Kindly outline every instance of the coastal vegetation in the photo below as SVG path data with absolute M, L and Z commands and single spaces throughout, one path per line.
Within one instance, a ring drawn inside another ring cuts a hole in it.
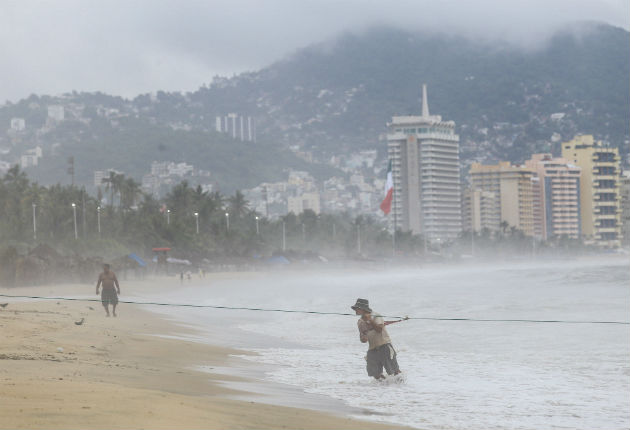
M 41 253 L 72 257 L 75 265 L 97 266 L 105 259 L 110 260 L 133 253 L 148 259 L 152 258 L 154 246 L 172 248 L 171 256 L 189 260 L 196 266 L 264 264 L 271 256 L 281 256 L 295 263 L 319 263 L 331 260 L 373 260 L 384 261 L 396 258 L 402 262 L 415 263 L 440 260 L 456 260 L 470 256 L 489 258 L 497 255 L 520 256 L 559 250 L 565 253 L 581 252 L 585 249 L 578 240 L 559 238 L 545 243 L 534 240 L 515 228 L 505 225 L 501 232 L 482 231 L 471 238 L 470 232 L 463 232 L 459 240 L 449 243 L 426 243 L 421 235 L 397 231 L 395 241 L 386 225 L 374 217 L 364 215 L 353 217 L 348 214 L 320 214 L 307 210 L 298 215 L 291 213 L 277 219 L 269 219 L 250 209 L 242 193 L 238 190 L 232 195 L 204 191 L 183 181 L 172 188 L 164 198 L 158 200 L 142 192 L 136 180 L 111 172 L 104 189 L 95 196 L 76 186 L 59 184 L 45 187 L 33 181 L 17 166 L 13 166 L 0 180 L 0 278 L 10 283 L 16 278 L 15 262 L 35 249 Z
M 95 196 L 76 186 L 59 184 L 45 187 L 31 181 L 18 166 L 14 166 L 0 180 L 0 239 L 6 256 L 26 253 L 39 244 L 46 244 L 62 254 L 90 257 L 112 258 L 132 252 L 145 257 L 151 257 L 153 247 L 171 247 L 175 257 L 188 259 L 197 263 L 203 260 L 215 262 L 237 262 L 252 261 L 280 253 L 299 259 L 311 259 L 323 255 L 334 258 L 360 255 L 374 257 L 383 257 L 392 253 L 391 235 L 384 226 L 371 217 L 324 214 L 318 215 L 309 210 L 297 215 L 291 213 L 273 221 L 250 209 L 242 193 L 238 190 L 232 195 L 224 195 L 218 192 L 207 192 L 184 181 L 174 186 L 164 198 L 158 200 L 142 192 L 136 180 L 112 172 Z M 397 250 L 412 254 L 419 252 L 421 241 L 418 237 L 399 232 Z

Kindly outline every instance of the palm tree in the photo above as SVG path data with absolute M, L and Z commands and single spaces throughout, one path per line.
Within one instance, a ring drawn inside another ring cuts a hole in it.
M 165 198 L 165 201 L 168 208 L 177 212 L 185 213 L 189 212 L 193 209 L 192 206 L 194 190 L 189 187 L 188 181 L 183 181 L 172 188 Z
M 115 181 L 116 173 L 113 171 L 109 171 L 109 176 L 106 178 L 102 178 L 102 183 L 105 183 L 105 187 L 108 192 L 110 193 L 109 204 L 110 207 L 113 207 L 113 200 L 115 189 Z
M 7 186 L 10 186 L 19 190 L 23 190 L 28 187 L 30 182 L 25 172 L 16 164 L 9 169 L 2 180 Z
M 229 198 L 228 201 L 229 203 L 228 210 L 230 214 L 237 218 L 242 218 L 246 216 L 249 212 L 248 203 L 243 194 L 238 190 L 237 190 L 234 196 Z
M 218 192 L 219 191 L 215 191 L 210 193 L 207 197 L 207 203 L 210 208 L 212 208 L 211 212 L 217 212 L 223 208 L 225 197 Z
M 139 183 L 132 178 L 125 179 L 123 175 L 123 179 L 120 184 L 121 187 L 120 192 L 121 196 L 120 201 L 120 205 L 126 209 L 133 207 L 136 203 L 136 198 L 141 195 L 141 187 Z
M 31 186 L 30 182 L 25 172 L 21 170 L 19 166 L 15 165 L 9 169 L 0 182 L 2 190 L 0 194 L 1 199 L 0 204 L 0 215 L 5 226 L 5 231 L 8 236 L 15 238 L 21 237 L 26 224 L 27 215 L 30 211 L 26 212 L 26 205 L 30 206 L 33 200 L 27 198 L 28 191 Z
M 112 186 L 115 193 L 118 193 L 119 197 L 119 207 L 122 207 L 122 192 L 125 186 L 125 175 L 123 174 L 118 174 L 114 173 L 113 178 Z M 112 205 L 113 203 L 113 198 L 112 200 Z

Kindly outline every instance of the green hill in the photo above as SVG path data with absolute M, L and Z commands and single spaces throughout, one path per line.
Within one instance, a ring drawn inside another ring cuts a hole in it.
M 254 186 L 263 181 L 284 180 L 288 168 L 311 171 L 319 179 L 342 173 L 326 165 L 331 156 L 377 147 L 384 156 L 386 144 L 378 139 L 392 115 L 420 113 L 420 84 L 428 83 L 430 112 L 456 122 L 461 141 L 463 162 L 507 160 L 519 162 L 535 151 L 558 151 L 558 139 L 569 139 L 578 133 L 590 133 L 628 153 L 630 106 L 630 34 L 625 30 L 598 23 L 580 23 L 559 32 L 543 46 L 529 50 L 498 44 L 481 44 L 459 37 L 413 33 L 391 28 L 375 28 L 360 34 L 347 34 L 329 42 L 305 48 L 261 70 L 228 78 L 215 78 L 210 85 L 188 94 L 159 92 L 129 100 L 100 93 L 71 93 L 61 97 L 35 96 L 0 107 L 0 124 L 8 125 L 12 117 L 26 118 L 26 131 L 0 135 L 1 160 L 15 162 L 25 150 L 40 145 L 45 153 L 40 165 L 28 172 L 44 183 L 67 182 L 66 157 L 75 157 L 77 183 L 91 183 L 93 171 L 112 167 L 138 179 L 149 171 L 151 161 L 185 161 L 210 172 L 213 183 L 226 192 Z M 256 118 L 258 143 L 239 142 L 215 131 L 215 118 L 232 112 Z M 54 104 L 65 106 L 66 119 L 58 124 L 47 119 L 47 107 Z M 295 150 L 312 152 L 313 163 L 296 157 Z

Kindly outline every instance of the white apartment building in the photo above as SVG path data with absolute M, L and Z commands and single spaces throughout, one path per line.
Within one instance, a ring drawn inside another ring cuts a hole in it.
M 297 215 L 303 212 L 304 210 L 309 209 L 318 214 L 320 213 L 320 197 L 319 193 L 315 192 L 311 192 L 309 193 L 305 193 L 295 197 L 288 197 L 287 202 L 287 212 L 290 213 L 292 212 Z
M 168 171 L 169 175 L 171 175 L 183 177 L 187 175 L 192 173 L 194 169 L 194 166 L 181 161 L 180 163 L 169 163 L 168 167 Z
M 23 118 L 12 118 L 10 122 L 10 129 L 14 131 L 23 131 L 25 128 L 25 119 Z
M 38 157 L 32 154 L 24 154 L 26 155 L 21 155 L 20 160 L 20 167 L 23 169 L 34 166 L 38 166 Z
M 183 162 L 178 163 L 170 162 L 161 162 L 153 161 L 151 164 L 151 175 L 158 177 L 178 176 L 182 177 L 192 173 L 194 170 L 194 166 Z
M 217 116 L 215 120 L 215 128 L 217 132 L 228 134 L 234 139 L 238 139 L 242 141 L 256 142 L 256 127 L 255 118 L 242 116 L 235 113 L 230 113 L 225 116 Z
M 117 170 L 112 168 L 108 168 L 110 169 L 93 171 L 94 182 L 94 186 L 97 187 L 106 185 L 109 179 L 111 173 L 118 174 L 123 174 L 123 172 Z
M 39 146 L 35 147 L 35 148 L 27 150 L 20 158 L 20 162 L 21 168 L 25 168 L 34 166 L 38 166 L 38 162 L 41 157 L 42 159 L 43 153 L 42 148 Z
M 457 238 L 462 229 L 459 151 L 459 137 L 455 132 L 455 123 L 451 121 L 443 121 L 440 115 L 430 115 L 427 100 L 426 85 L 422 86 L 422 116 L 394 116 L 387 126 L 388 157 L 392 162 L 392 171 L 394 186 L 394 195 L 391 216 L 397 228 L 423 234 L 431 241 L 444 241 Z

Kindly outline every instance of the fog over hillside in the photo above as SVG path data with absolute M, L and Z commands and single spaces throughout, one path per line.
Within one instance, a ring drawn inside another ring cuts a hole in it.
M 41 145 L 45 161 L 28 172 L 44 184 L 66 181 L 66 159 L 76 157 L 78 183 L 91 184 L 94 170 L 113 168 L 139 179 L 150 170 L 151 161 L 193 162 L 196 168 L 212 172 L 212 184 L 228 192 L 287 177 L 287 169 L 306 170 L 321 180 L 341 173 L 328 165 L 332 156 L 347 155 L 362 150 L 377 149 L 381 168 L 386 145 L 379 139 L 392 115 L 420 113 L 420 84 L 428 84 L 430 112 L 456 122 L 464 175 L 471 161 L 494 162 L 501 160 L 521 162 L 534 152 L 559 152 L 558 143 L 580 133 L 592 134 L 628 154 L 628 138 L 630 54 L 627 31 L 601 23 L 577 23 L 571 28 L 555 33 L 543 48 L 528 51 L 514 46 L 473 42 L 461 36 L 411 32 L 389 27 L 375 27 L 357 34 L 349 32 L 328 42 L 306 47 L 258 71 L 243 73 L 230 78 L 216 77 L 210 84 L 188 93 L 160 91 L 127 99 L 100 93 L 70 93 L 63 96 L 37 95 L 0 107 L 0 123 L 8 125 L 12 118 L 25 118 L 26 128 L 17 135 L 0 136 L 3 162 L 15 163 L 24 152 Z M 253 145 L 234 142 L 224 134 L 216 133 L 216 118 L 232 112 L 255 119 L 257 143 Z M 48 106 L 63 105 L 68 113 L 62 123 L 47 121 Z M 239 166 L 251 166 L 243 175 Z
M 630 30 L 630 4 L 624 0 L 534 0 L 515 2 L 500 2 L 489 0 L 461 1 L 418 1 L 398 0 L 386 2 L 355 0 L 334 1 L 330 0 L 306 1 L 275 0 L 262 3 L 251 0 L 200 2 L 177 2 L 170 0 L 111 1 L 98 3 L 69 0 L 53 3 L 11 0 L 4 3 L 0 17 L 0 44 L 3 54 L 0 64 L 0 100 L 16 101 L 33 93 L 55 95 L 72 91 L 99 91 L 132 98 L 139 94 L 152 91 L 193 91 L 216 75 L 229 76 L 246 71 L 258 70 L 303 47 L 334 38 L 347 31 L 358 33 L 375 25 L 386 25 L 412 32 L 422 31 L 440 35 L 464 36 L 475 41 L 497 43 L 504 42 L 529 49 L 542 46 L 554 32 L 575 21 L 594 20 Z

